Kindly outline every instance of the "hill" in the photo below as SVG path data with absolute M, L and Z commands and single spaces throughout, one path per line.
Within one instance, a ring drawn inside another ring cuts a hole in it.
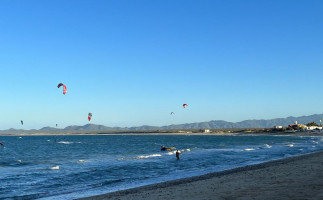
M 246 120 L 239 122 L 229 122 L 221 120 L 214 120 L 207 122 L 202 122 L 182 124 L 162 126 L 148 126 L 148 125 L 126 128 L 128 127 L 109 127 L 102 125 L 91 124 L 87 124 L 83 126 L 68 126 L 64 129 L 60 129 L 51 127 L 45 127 L 38 130 L 34 129 L 28 130 L 19 129 L 15 129 L 1 130 L 0 133 L 3 134 L 16 134 L 23 133 L 21 134 L 36 133 L 81 133 L 97 131 L 136 131 L 159 130 L 186 129 L 215 129 L 238 128 L 270 128 L 276 125 L 287 126 L 297 121 L 302 124 L 306 124 L 313 121 L 319 123 L 321 118 L 323 120 L 323 114 L 315 114 L 315 115 L 295 117 L 279 118 L 267 120 L 262 119 L 260 120 Z

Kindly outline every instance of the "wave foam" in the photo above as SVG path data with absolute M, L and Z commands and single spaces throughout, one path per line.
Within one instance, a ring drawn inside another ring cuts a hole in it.
M 59 170 L 60 169 L 59 165 L 55 165 L 57 166 L 50 167 L 49 169 L 52 170 Z
M 143 155 L 135 157 L 138 159 L 143 159 L 155 157 L 160 157 L 163 155 L 159 154 L 154 154 L 150 155 Z
M 63 141 L 58 142 L 56 143 L 65 144 L 73 144 L 73 142 Z

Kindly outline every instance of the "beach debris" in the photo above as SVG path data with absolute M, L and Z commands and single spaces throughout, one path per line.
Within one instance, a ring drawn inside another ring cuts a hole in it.
M 57 87 L 60 88 L 62 85 L 63 87 L 63 94 L 65 95 L 67 91 L 67 87 L 62 83 L 59 83 Z
M 90 121 L 92 117 L 92 113 L 90 111 L 88 114 L 88 121 Z
M 23 120 L 21 120 L 21 124 L 23 125 Z
M 187 104 L 183 104 L 183 108 L 187 107 L 189 105 Z

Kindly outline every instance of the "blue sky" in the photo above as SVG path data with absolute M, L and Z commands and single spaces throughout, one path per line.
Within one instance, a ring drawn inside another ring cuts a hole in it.
M 83 125 L 88 123 L 87 116 L 88 112 L 93 112 L 93 118 L 91 123 L 112 126 L 164 125 L 219 120 L 235 122 L 248 119 L 268 119 L 281 117 L 306 115 L 323 113 L 323 83 L 322 79 L 323 63 L 323 1 L 297 1 L 293 0 L 277 1 L 245 1 L 223 0 L 201 1 L 179 0 L 173 1 L 125 0 L 96 1 L 98 0 L 43 1 L 1 0 L 0 5 L 0 51 L 1 105 L 0 129 L 17 128 L 31 129 L 58 124 L 61 129 L 69 125 Z M 66 95 L 56 87 L 61 81 L 69 88 Z M 188 107 L 183 110 L 182 103 L 188 103 Z M 25 122 L 23 126 L 19 123 L 21 119 Z

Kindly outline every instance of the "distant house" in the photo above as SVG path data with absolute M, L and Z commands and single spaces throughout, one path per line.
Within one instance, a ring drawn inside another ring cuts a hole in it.
M 291 124 L 287 127 L 292 129 L 295 130 L 304 130 L 308 127 L 306 125 L 300 124 L 296 121 L 295 124 Z
M 209 133 L 212 132 L 208 129 L 204 129 L 203 132 L 205 133 Z

